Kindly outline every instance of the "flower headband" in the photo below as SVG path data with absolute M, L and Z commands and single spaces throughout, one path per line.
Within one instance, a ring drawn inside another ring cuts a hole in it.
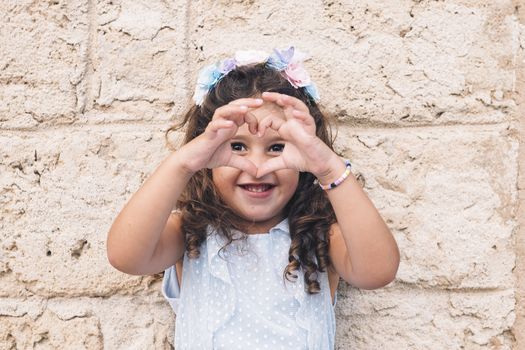
M 305 54 L 291 47 L 284 50 L 274 49 L 274 53 L 269 55 L 261 51 L 236 51 L 235 56 L 205 67 L 200 71 L 193 99 L 198 106 L 202 104 L 207 93 L 225 76 L 231 71 L 238 67 L 251 64 L 264 63 L 268 66 L 280 72 L 290 83 L 295 88 L 304 87 L 307 95 L 317 103 L 320 99 L 316 85 L 312 82 L 308 73 L 304 68 L 303 63 L 307 58 Z

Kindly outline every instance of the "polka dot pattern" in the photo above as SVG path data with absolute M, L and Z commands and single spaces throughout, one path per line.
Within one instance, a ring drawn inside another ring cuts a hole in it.
M 165 271 L 162 289 L 164 295 L 176 313 L 175 342 L 177 350 L 186 349 L 302 349 L 333 349 L 335 334 L 335 316 L 326 272 L 319 274 L 321 293 L 309 296 L 304 289 L 304 283 L 300 277 L 294 284 L 283 280 L 283 272 L 287 263 L 290 240 L 287 218 L 267 234 L 249 235 L 246 241 L 237 241 L 218 253 L 225 241 L 209 229 L 208 238 L 201 248 L 201 256 L 197 259 L 184 258 L 182 284 L 179 289 L 174 266 Z
M 267 254 L 271 249 L 271 242 L 269 234 L 249 235 L 247 242 L 237 243 L 245 245 L 244 249 L 238 249 L 229 255 L 228 267 L 237 296 L 235 312 L 231 319 L 215 332 L 214 343 L 216 349 L 242 350 L 247 348 L 260 349 L 268 348 L 275 349 L 307 349 L 307 331 L 303 329 L 296 323 L 295 316 L 299 307 L 299 302 L 289 293 L 285 290 L 282 279 L 276 279 L 271 267 L 271 257 Z M 272 344 L 271 340 L 277 340 L 276 344 Z M 235 342 L 230 342 L 233 337 Z

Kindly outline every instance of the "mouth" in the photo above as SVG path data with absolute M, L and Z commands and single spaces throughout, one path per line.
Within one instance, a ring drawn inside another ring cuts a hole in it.
M 276 186 L 272 184 L 262 183 L 260 184 L 245 184 L 239 185 L 240 187 L 249 192 L 256 193 L 263 193 L 268 191 L 274 187 Z

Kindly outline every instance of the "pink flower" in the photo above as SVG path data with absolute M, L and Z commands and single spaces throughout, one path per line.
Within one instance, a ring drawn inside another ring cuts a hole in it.
M 311 84 L 310 76 L 301 63 L 292 62 L 288 65 L 284 71 L 284 73 L 288 79 L 288 80 L 295 88 L 307 86 Z

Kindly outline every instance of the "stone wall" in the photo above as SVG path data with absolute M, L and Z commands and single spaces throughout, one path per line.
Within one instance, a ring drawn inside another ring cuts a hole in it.
M 525 349 L 525 62 L 525 1 L 454 0 L 446 1 L 278 1 L 230 0 L 164 1 L 156 0 L 9 0 L 0 2 L 0 188 L 0 349 L 169 349 L 173 346 L 174 316 L 160 292 L 161 274 L 142 277 L 127 276 L 113 269 L 107 261 L 105 243 L 109 225 L 130 196 L 168 153 L 162 133 L 187 108 L 199 68 L 236 50 L 282 48 L 292 44 L 313 56 L 307 65 L 320 90 L 324 108 L 336 116 L 339 123 L 338 149 L 348 156 L 366 181 L 366 189 L 387 221 L 400 246 L 402 260 L 396 282 L 378 291 L 362 291 L 340 283 L 337 310 L 337 349 Z

